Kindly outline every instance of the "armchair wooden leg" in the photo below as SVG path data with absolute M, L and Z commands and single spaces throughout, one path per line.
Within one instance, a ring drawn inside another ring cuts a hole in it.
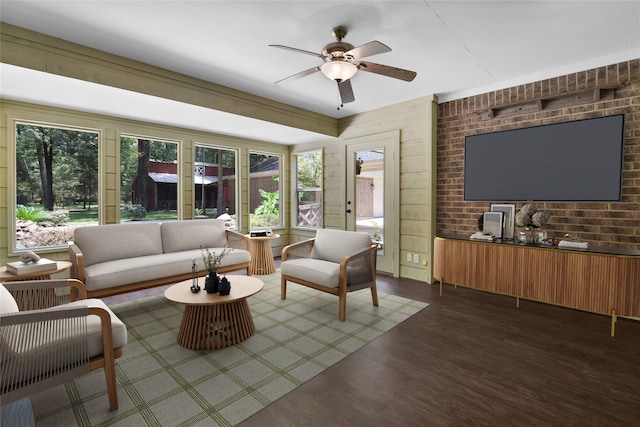
M 343 293 L 339 294 L 339 321 L 344 322 L 346 319 L 346 297 L 347 297 L 346 293 Z
M 375 284 L 375 282 L 373 286 L 371 286 L 371 292 L 373 305 L 377 307 L 379 305 L 378 302 L 377 288 Z
M 282 300 L 286 299 L 286 292 L 287 280 L 283 277 L 281 277 L 281 298 Z
M 115 365 L 112 361 L 112 363 L 105 363 L 104 370 L 108 396 L 109 400 L 110 410 L 113 411 L 118 409 L 118 403 L 117 388 L 115 372 Z

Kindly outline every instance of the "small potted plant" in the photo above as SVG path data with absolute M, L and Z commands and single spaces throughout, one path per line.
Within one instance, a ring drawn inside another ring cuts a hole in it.
M 231 249 L 225 247 L 220 253 L 211 252 L 208 247 L 201 248 L 202 257 L 205 267 L 209 273 L 205 281 L 205 290 L 209 293 L 217 293 L 220 281 L 217 271 L 225 255 L 231 251 Z

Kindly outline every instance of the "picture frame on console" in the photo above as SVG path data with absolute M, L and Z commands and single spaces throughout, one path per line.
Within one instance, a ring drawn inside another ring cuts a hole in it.
M 515 204 L 491 204 L 490 209 L 491 212 L 503 212 L 503 228 L 502 239 L 507 240 L 514 240 L 515 236 Z
M 483 217 L 483 233 L 491 235 L 498 239 L 502 239 L 503 233 L 503 223 L 504 213 L 500 211 L 494 212 L 484 212 Z

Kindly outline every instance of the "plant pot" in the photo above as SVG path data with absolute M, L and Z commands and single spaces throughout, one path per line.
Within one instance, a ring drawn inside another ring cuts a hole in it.
M 216 293 L 219 291 L 220 277 L 218 276 L 216 272 L 210 272 L 208 276 L 207 277 L 206 276 L 204 289 L 205 289 L 207 293 Z

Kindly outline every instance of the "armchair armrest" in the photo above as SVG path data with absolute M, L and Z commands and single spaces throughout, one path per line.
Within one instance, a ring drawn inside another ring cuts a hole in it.
M 227 246 L 231 248 L 241 249 L 245 250 L 250 251 L 250 239 L 241 233 L 234 230 L 226 230 L 227 240 Z
M 79 280 L 84 283 L 85 279 L 84 267 L 85 269 L 84 261 L 84 257 L 82 252 L 79 247 L 72 242 L 70 242 L 68 247 L 69 255 L 69 259 L 72 264 L 71 273 L 71 277 L 75 278 Z
M 3 381 L 0 390 L 3 403 L 18 400 L 45 388 L 66 382 L 90 371 L 88 349 L 84 332 L 88 311 L 88 307 L 74 307 L 74 308 L 35 310 L 0 315 L 0 344 L 3 350 L 0 354 L 0 369 Z M 31 337 L 28 341 L 25 337 Z
M 305 258 L 309 258 L 316 238 L 312 238 L 288 245 L 282 249 L 281 258 L 282 263 L 288 259 Z
M 37 280 L 8 282 L 3 284 L 6 289 L 10 292 L 16 301 L 19 310 L 33 310 L 44 309 L 57 306 L 72 301 L 87 299 L 87 292 L 83 283 L 76 279 L 63 279 L 59 280 Z
M 369 287 L 372 282 L 375 282 L 376 268 L 376 257 L 377 245 L 371 245 L 370 247 L 362 250 L 350 256 L 343 257 L 340 264 L 340 276 L 341 280 L 340 287 L 348 287 L 351 291 Z

